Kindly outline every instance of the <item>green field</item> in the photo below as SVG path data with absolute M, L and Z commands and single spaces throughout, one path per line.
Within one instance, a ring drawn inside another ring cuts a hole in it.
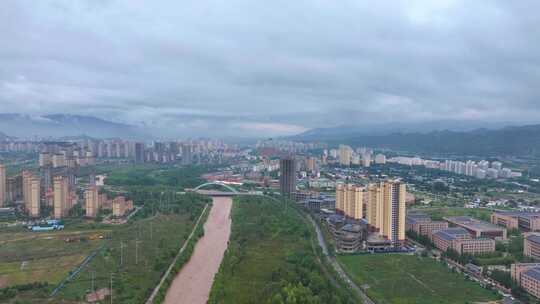
M 235 198 L 232 211 L 232 232 L 230 242 L 218 274 L 216 276 L 208 303 L 346 303 L 354 303 L 353 299 L 344 291 L 333 286 L 322 272 L 319 264 L 316 259 L 311 242 L 312 232 L 297 210 L 290 207 L 286 213 L 283 203 L 276 202 L 267 198 L 242 196 Z
M 117 169 L 107 174 L 107 177 L 105 181 L 106 185 L 113 186 L 121 186 L 127 189 L 131 189 L 135 187 L 175 187 L 178 189 L 189 188 L 193 188 L 205 182 L 200 176 L 205 173 L 208 172 L 209 168 L 196 166 L 181 168 L 167 166 L 147 165 L 139 165 Z
M 161 212 L 154 215 L 148 214 L 146 218 L 138 219 L 127 224 L 119 227 L 113 231 L 106 247 L 77 277 L 74 281 L 69 283 L 63 291 L 59 294 L 57 298 L 72 300 L 79 300 L 91 290 L 93 277 L 95 288 L 109 287 L 111 274 L 113 275 L 113 283 L 114 297 L 118 303 L 143 303 L 147 298 L 161 277 L 161 275 L 168 266 L 191 231 L 207 200 L 198 195 L 191 194 L 183 196 L 177 196 L 177 204 L 183 207 L 177 212 Z
M 184 185 L 191 185 L 199 182 L 198 175 L 206 169 L 198 167 L 182 168 L 154 166 L 137 166 L 133 167 L 117 168 L 109 172 L 111 180 L 106 180 L 115 187 L 114 191 L 122 191 L 141 208 L 125 225 L 107 225 L 79 218 L 65 218 L 66 230 L 46 233 L 34 233 L 21 228 L 10 228 L 0 235 L 0 303 L 80 303 L 92 289 L 109 288 L 112 273 L 114 299 L 114 303 L 144 303 L 168 266 L 191 231 L 195 222 L 210 199 L 194 193 L 178 194 Z M 48 298 L 52 290 L 65 278 L 82 263 L 85 258 L 102 245 L 104 246 L 89 264 L 53 298 Z
M 446 207 L 442 208 L 417 208 L 410 211 L 420 211 L 430 215 L 433 220 L 442 220 L 443 217 L 450 216 L 470 216 L 482 220 L 486 221 L 490 221 L 490 218 L 492 211 L 485 209 L 470 208 L 454 207 Z
M 409 255 L 393 254 L 377 254 L 371 255 L 339 256 L 338 260 L 358 285 L 368 284 L 367 292 L 368 296 L 378 303 L 407 304 L 430 304 L 434 303 L 449 304 L 485 302 L 498 299 L 496 294 L 483 288 L 477 283 L 466 280 L 462 274 L 453 273 L 444 265 L 432 259 Z
M 27 231 L 11 233 L 0 233 L 0 288 L 15 285 L 20 285 L 37 282 L 47 282 L 51 284 L 57 284 L 92 251 L 100 246 L 105 241 L 98 236 L 106 236 L 111 232 L 107 230 L 84 231 L 69 232 L 65 231 L 41 233 Z

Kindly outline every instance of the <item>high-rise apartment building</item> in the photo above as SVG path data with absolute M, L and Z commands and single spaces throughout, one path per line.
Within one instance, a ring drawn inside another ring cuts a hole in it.
M 405 184 L 399 181 L 387 181 L 383 183 L 383 206 L 382 235 L 391 241 L 396 245 L 405 242 L 405 237 L 406 199 L 406 188 Z
M 365 197 L 366 191 L 365 187 L 357 185 L 351 184 L 345 185 L 339 183 L 336 187 L 336 203 L 335 207 L 337 212 L 346 216 L 353 219 L 358 220 L 362 219 L 364 214 L 363 209 L 366 196 Z
M 346 193 L 345 188 L 346 186 L 342 184 L 337 184 L 336 187 L 336 192 L 335 209 L 337 213 L 342 213 L 344 212 L 345 204 L 345 199 Z
M 288 157 L 280 159 L 280 191 L 283 196 L 290 197 L 296 190 L 296 163 L 294 157 Z
M 6 173 L 6 169 L 4 165 L 2 164 L 0 164 L 0 207 L 2 207 L 6 204 L 7 198 L 7 188 Z
M 363 153 L 365 154 L 362 154 L 362 165 L 365 167 L 370 167 L 371 163 L 371 154 L 367 153 Z
M 32 176 L 32 178 L 30 178 L 28 188 L 29 186 L 29 191 L 30 195 L 28 205 L 26 205 L 27 210 L 30 216 L 33 217 L 39 217 L 40 215 L 41 193 L 41 187 L 40 178 L 36 176 Z
M 341 165 L 344 166 L 350 166 L 351 162 L 352 154 L 353 151 L 351 147 L 346 145 L 340 145 L 339 148 L 339 160 Z
M 144 161 L 144 144 L 142 143 L 135 143 L 135 162 L 138 163 L 143 163 Z
M 7 178 L 6 192 L 7 200 L 8 201 L 15 201 L 21 199 L 23 196 L 23 179 L 21 174 L 18 174 L 18 175 Z
M 96 186 L 90 186 L 85 192 L 85 213 L 87 217 L 89 217 L 93 218 L 97 216 L 97 213 L 99 209 L 98 190 Z
M 55 176 L 54 179 L 54 217 L 59 219 L 67 215 L 71 203 L 69 200 L 69 190 L 68 179 L 62 176 Z
M 31 172 L 26 170 L 23 170 L 22 174 L 23 200 L 26 210 L 30 203 L 29 203 L 31 199 L 30 185 L 30 181 L 32 177 L 33 176 Z
M 40 217 L 41 190 L 41 186 L 40 177 L 35 175 L 29 171 L 24 170 L 22 176 L 23 200 L 25 209 L 31 217 Z
M 314 157 L 308 157 L 306 161 L 307 165 L 307 167 L 306 165 L 308 171 L 312 172 L 316 171 L 316 158 Z
M 375 163 L 378 164 L 386 164 L 386 156 L 383 154 L 377 154 L 375 157 Z
M 345 215 L 356 220 L 359 220 L 363 218 L 363 210 L 365 189 L 363 186 L 353 185 L 347 185 L 347 191 L 345 205 Z
M 184 165 L 188 165 L 192 164 L 192 146 L 190 145 L 183 145 L 182 148 L 182 164 Z
M 370 184 L 367 189 L 366 212 L 366 219 L 371 229 L 378 230 L 380 231 L 382 227 L 383 209 L 383 202 L 382 187 L 378 184 Z

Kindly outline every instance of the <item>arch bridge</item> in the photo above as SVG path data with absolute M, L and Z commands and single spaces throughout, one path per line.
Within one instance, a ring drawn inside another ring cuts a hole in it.
M 196 187 L 191 190 L 192 191 L 212 196 L 233 196 L 241 194 L 241 193 L 237 191 L 237 190 L 225 183 L 221 181 L 215 181 L 211 182 L 207 182 L 200 185 Z M 212 190 L 205 190 L 201 188 L 203 188 L 212 185 L 216 185 L 226 189 L 226 190 L 230 190 L 228 192 Z

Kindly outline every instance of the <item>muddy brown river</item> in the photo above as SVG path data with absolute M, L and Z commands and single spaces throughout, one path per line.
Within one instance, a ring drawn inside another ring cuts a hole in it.
M 171 285 L 166 295 L 165 304 L 206 304 L 215 275 L 218 271 L 229 239 L 231 226 L 230 212 L 233 200 L 229 197 L 213 197 L 213 205 L 208 218 L 204 226 L 205 234 L 197 243 L 190 261 L 184 266 Z

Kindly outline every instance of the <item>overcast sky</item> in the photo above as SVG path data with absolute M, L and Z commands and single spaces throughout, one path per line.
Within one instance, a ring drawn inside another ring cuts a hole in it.
M 362 123 L 417 122 L 450 119 L 493 122 L 498 121 L 519 123 L 540 122 L 540 1 L 476 0 L 458 1 L 428 0 L 424 1 L 278 0 L 269 1 L 237 0 L 168 1 L 110 0 L 57 0 L 1 0 L 0 5 L 0 112 L 17 112 L 33 114 L 64 113 L 91 115 L 115 121 L 165 128 L 169 131 L 201 133 L 276 135 L 297 133 L 309 128 Z

